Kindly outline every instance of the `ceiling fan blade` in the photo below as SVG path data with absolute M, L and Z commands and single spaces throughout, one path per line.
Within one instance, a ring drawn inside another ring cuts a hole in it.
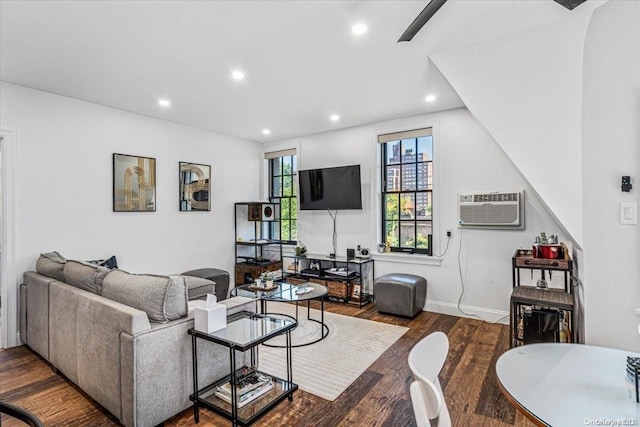
M 414 20 L 405 31 L 401 36 L 398 42 L 406 41 L 410 41 L 427 22 L 439 9 L 447 0 L 431 0 L 427 5 Z
M 585 2 L 587 0 L 553 0 L 557 3 L 561 5 L 570 10 L 572 10 L 576 7 Z

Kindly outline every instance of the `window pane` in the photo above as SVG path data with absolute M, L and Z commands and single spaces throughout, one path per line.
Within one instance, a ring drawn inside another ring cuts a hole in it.
M 399 231 L 399 221 L 385 221 L 385 226 L 384 233 L 385 243 L 389 244 L 389 246 L 394 247 L 398 247 L 399 237 L 398 233 Z
M 424 162 L 422 163 L 418 163 L 417 167 L 418 169 L 417 186 L 417 190 L 423 190 L 432 189 L 433 182 L 432 181 L 432 162 Z
M 272 176 L 277 176 L 282 175 L 282 158 L 275 158 L 271 160 Z
M 400 240 L 402 248 L 415 248 L 415 222 L 411 221 L 402 221 L 400 227 Z
M 421 249 L 429 249 L 430 237 L 432 234 L 432 222 L 418 222 L 417 224 L 418 230 L 417 243 L 416 248 Z
M 400 191 L 400 165 L 394 166 L 388 166 L 386 176 L 386 191 Z
M 282 223 L 275 222 L 271 222 L 271 234 L 270 238 L 277 240 L 284 239 L 280 233 L 281 233 L 281 229 Z
M 416 190 L 416 164 L 409 164 L 407 165 L 402 165 L 402 191 L 412 191 Z
M 393 142 L 385 143 L 386 147 L 386 164 L 395 164 L 400 163 L 400 141 L 395 141 Z
M 401 218 L 402 220 L 411 219 L 415 219 L 415 194 L 411 193 L 412 194 L 402 194 L 400 200 L 401 205 L 400 208 Z
M 386 194 L 385 197 L 385 220 L 390 220 L 399 219 L 399 194 Z
M 426 193 L 416 193 L 416 219 L 421 220 L 432 220 L 432 192 Z
M 283 198 L 280 200 L 281 206 L 281 219 L 284 220 L 289 219 L 291 218 L 290 211 L 290 200 L 292 199 L 287 198 Z
M 281 188 L 281 184 L 280 177 L 273 177 L 272 184 L 272 197 L 281 197 L 282 195 Z
M 294 198 L 297 194 L 297 175 L 295 174 L 291 177 L 292 183 L 292 195 Z
M 282 177 L 283 181 L 283 196 L 288 197 L 289 197 L 293 194 L 292 191 L 292 181 L 291 176 L 286 176 L 286 175 Z
M 433 160 L 432 143 L 432 136 L 428 136 L 426 137 L 422 137 L 418 138 L 418 161 L 428 161 Z
M 291 218 L 296 219 L 297 217 L 297 198 L 293 197 L 295 198 L 288 199 L 290 200 L 291 210 Z
M 291 221 L 290 222 L 290 240 L 293 241 L 297 241 L 297 221 L 293 220 Z
M 297 156 L 293 155 L 295 156 L 292 156 L 292 172 L 295 173 L 296 173 L 298 169 L 297 168 Z
M 282 174 L 284 175 L 288 175 L 292 174 L 292 158 L 291 156 L 287 156 L 282 158 L 282 163 L 283 167 Z
M 416 138 L 411 138 L 413 139 L 401 140 L 402 146 L 402 163 L 416 162 Z

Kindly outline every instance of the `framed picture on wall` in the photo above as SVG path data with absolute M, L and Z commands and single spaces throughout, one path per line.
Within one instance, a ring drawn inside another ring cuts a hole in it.
M 156 158 L 113 153 L 113 212 L 155 212 L 156 208 Z
M 179 162 L 179 211 L 211 211 L 210 200 L 210 187 L 211 165 L 198 164 L 186 162 Z

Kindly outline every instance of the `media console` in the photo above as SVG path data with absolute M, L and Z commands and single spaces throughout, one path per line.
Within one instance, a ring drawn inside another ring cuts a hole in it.
M 373 301 L 373 282 L 375 275 L 375 264 L 373 259 L 350 259 L 338 256 L 332 258 L 328 256 L 307 254 L 303 256 L 283 254 L 283 264 L 288 264 L 287 268 L 283 268 L 283 280 L 289 283 L 296 284 L 307 282 L 317 283 L 326 286 L 329 290 L 328 298 L 340 302 L 356 304 L 361 307 Z

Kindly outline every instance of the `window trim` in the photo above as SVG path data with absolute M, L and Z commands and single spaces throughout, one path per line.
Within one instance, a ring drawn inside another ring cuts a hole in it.
M 270 145 L 265 147 L 262 151 L 262 160 L 261 164 L 262 172 L 262 181 L 261 192 L 263 200 L 271 200 L 271 175 L 270 171 L 271 167 L 271 160 L 278 157 L 295 155 L 297 159 L 297 167 L 296 174 L 292 176 L 296 177 L 300 168 L 300 143 L 293 145 L 288 144 L 286 145 Z M 282 245 L 294 247 L 297 243 L 297 240 L 289 240 L 285 241 L 281 241 Z M 299 221 L 300 211 L 298 206 L 296 210 L 296 230 L 299 235 Z M 296 191 L 296 199 L 297 197 L 297 178 L 292 181 Z
M 372 144 L 375 148 L 374 152 L 376 169 L 374 172 L 375 182 L 371 190 L 372 200 L 376 200 L 376 205 L 372 212 L 372 235 L 376 236 L 376 245 L 383 242 L 382 209 L 382 181 L 383 165 L 382 150 L 379 141 L 381 135 L 404 132 L 416 129 L 430 128 L 433 139 L 433 155 L 434 159 L 432 177 L 433 181 L 432 196 L 432 229 L 431 256 L 423 253 L 395 251 L 387 254 L 374 253 L 374 258 L 378 257 L 382 260 L 398 261 L 402 259 L 412 263 L 434 265 L 441 266 L 440 259 L 436 254 L 441 252 L 446 241 L 442 236 L 443 230 L 442 206 L 441 199 L 440 167 L 442 160 L 440 145 L 440 124 L 438 119 L 431 118 L 427 120 L 400 120 L 390 126 L 376 129 L 372 132 Z

